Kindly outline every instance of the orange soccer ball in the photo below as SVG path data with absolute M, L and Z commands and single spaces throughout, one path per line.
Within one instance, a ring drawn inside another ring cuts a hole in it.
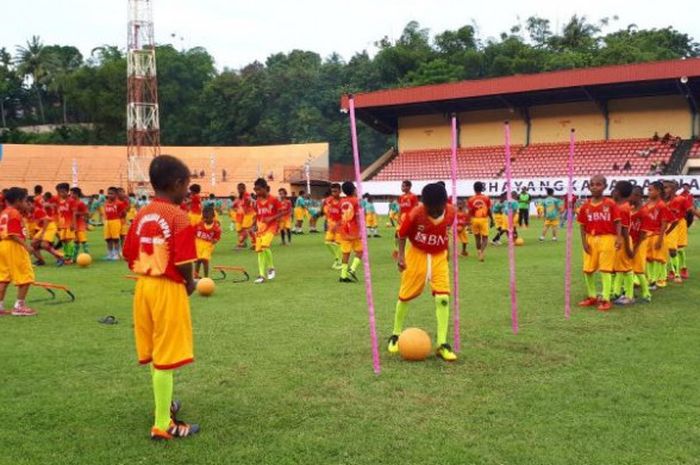
M 199 294 L 206 297 L 211 296 L 214 292 L 215 288 L 215 284 L 213 280 L 209 278 L 202 278 L 197 282 L 196 289 Z
M 408 328 L 400 334 L 398 342 L 399 353 L 404 360 L 413 361 L 424 361 L 431 351 L 432 347 L 430 336 L 423 330 L 419 328 Z
M 515 241 L 515 245 L 518 246 L 520 246 L 524 245 L 525 242 L 523 238 L 522 237 L 518 237 Z
M 90 255 L 86 253 L 82 253 L 77 256 L 76 261 L 77 265 L 81 267 L 87 267 L 92 263 L 92 259 Z

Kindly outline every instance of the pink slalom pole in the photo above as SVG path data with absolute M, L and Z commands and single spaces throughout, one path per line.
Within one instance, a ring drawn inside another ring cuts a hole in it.
M 572 250 L 573 214 L 573 179 L 574 165 L 575 143 L 575 130 L 571 128 L 570 135 L 569 153 L 568 164 L 568 178 L 567 201 L 567 209 L 566 213 L 567 217 L 566 242 L 565 277 L 565 318 L 569 320 L 571 312 L 571 272 Z
M 461 343 L 460 338 L 460 320 L 459 297 L 459 264 L 458 260 L 459 254 L 459 246 L 457 226 L 457 216 L 455 215 L 454 221 L 452 226 L 453 246 L 452 260 L 453 276 L 453 310 L 454 342 L 455 350 L 459 352 Z M 452 198 L 455 208 L 457 208 L 458 197 L 457 194 L 457 118 L 453 113 L 451 121 L 452 137 L 451 168 Z
M 363 262 L 364 270 L 366 298 L 368 309 L 373 364 L 374 374 L 379 374 L 381 370 L 376 329 L 376 322 L 375 311 L 372 288 L 371 269 L 369 258 L 369 254 L 365 214 L 360 202 L 359 220 L 361 233 L 361 239 L 363 247 Z M 362 200 L 363 194 L 357 133 L 354 99 L 351 95 L 348 96 L 351 132 L 351 138 L 353 154 L 357 193 L 358 198 Z
M 509 267 L 509 280 L 510 292 L 512 332 L 517 335 L 519 329 L 517 303 L 516 275 L 515 252 L 513 233 L 514 226 L 513 221 L 512 195 L 511 197 L 512 187 L 511 156 L 511 135 L 509 123 L 505 122 L 505 166 L 507 197 L 508 221 L 508 245 Z

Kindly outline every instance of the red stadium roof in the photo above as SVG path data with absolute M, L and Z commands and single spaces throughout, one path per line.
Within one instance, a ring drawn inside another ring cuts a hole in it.
M 687 76 L 691 95 L 700 92 L 700 58 L 687 59 L 558 71 L 534 74 L 465 81 L 443 84 L 391 89 L 355 94 L 355 106 L 363 120 L 382 126 L 392 125 L 390 119 L 401 115 L 433 113 L 444 111 L 466 111 L 486 108 L 528 106 L 533 104 L 556 103 L 560 101 L 601 100 L 652 95 L 683 94 L 679 78 Z M 347 109 L 347 95 L 341 98 L 341 109 Z M 515 98 L 504 100 L 510 95 Z M 494 98 L 498 98 L 500 102 L 494 102 Z M 394 110 L 387 113 L 389 107 Z M 388 119 L 382 122 L 377 120 Z

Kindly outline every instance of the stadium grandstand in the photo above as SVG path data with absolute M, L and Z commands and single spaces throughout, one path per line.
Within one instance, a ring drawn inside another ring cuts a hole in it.
M 700 172 L 700 154 L 698 105 L 700 101 L 700 58 L 550 72 L 362 93 L 354 95 L 357 117 L 378 131 L 395 136 L 396 146 L 364 171 L 363 178 L 373 181 L 425 180 L 448 179 L 450 174 L 451 115 L 456 113 L 458 120 L 458 178 L 463 179 L 496 179 L 504 176 L 504 121 L 509 121 L 512 132 L 513 176 L 517 178 L 558 177 L 566 174 L 570 129 L 576 129 L 576 176 L 582 177 L 597 173 L 618 176 L 649 176 L 665 174 L 692 174 Z M 347 111 L 347 95 L 341 99 L 341 110 Z
M 273 189 L 305 184 L 305 165 L 309 164 L 309 172 L 315 185 L 327 183 L 331 174 L 328 158 L 329 148 L 327 143 L 245 147 L 162 147 L 161 152 L 180 157 L 191 169 L 193 182 L 199 183 L 205 193 L 213 193 L 217 196 L 226 196 L 236 191 L 236 183 L 244 182 L 249 184 L 258 177 L 265 177 Z M 0 185 L 16 185 L 30 189 L 35 183 L 53 187 L 57 183 L 73 180 L 87 193 L 93 193 L 112 185 L 127 187 L 126 147 L 120 146 L 23 145 L 17 144 L 0 145 Z

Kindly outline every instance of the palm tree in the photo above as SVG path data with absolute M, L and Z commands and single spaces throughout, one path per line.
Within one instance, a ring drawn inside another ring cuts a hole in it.
M 31 40 L 27 42 L 26 47 L 18 46 L 16 61 L 18 73 L 25 78 L 31 78 L 32 84 L 37 96 L 41 121 L 45 123 L 44 109 L 41 94 L 41 86 L 47 75 L 47 55 L 44 51 L 45 48 L 39 36 L 32 36 Z

